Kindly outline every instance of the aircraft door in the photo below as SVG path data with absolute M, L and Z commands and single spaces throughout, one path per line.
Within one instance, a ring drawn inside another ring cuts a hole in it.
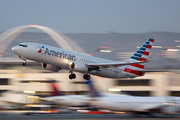
M 36 53 L 36 45 L 33 45 L 33 53 Z
M 35 58 L 37 58 L 37 45 L 34 44 L 33 47 L 33 53 Z
M 37 54 L 37 53 L 41 53 L 42 51 L 41 46 L 39 45 L 33 45 L 33 52 Z
M 35 50 L 36 54 L 35 52 L 36 56 L 36 60 L 41 61 L 39 62 L 43 62 L 43 56 L 42 55 L 44 50 L 44 46 L 39 45 L 35 45 Z

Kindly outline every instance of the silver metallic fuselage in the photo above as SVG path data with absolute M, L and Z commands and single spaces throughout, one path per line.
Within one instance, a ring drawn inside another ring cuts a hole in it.
M 72 62 L 76 62 L 81 63 L 86 65 L 88 63 L 113 63 L 113 61 L 108 60 L 96 57 L 90 56 L 76 52 L 74 52 L 59 48 L 37 43 L 26 42 L 21 44 L 27 44 L 27 47 L 19 46 L 15 46 L 11 49 L 19 56 L 21 56 L 27 59 L 42 63 L 50 64 L 56 66 L 60 67 L 63 69 L 68 69 L 69 71 L 69 64 Z M 91 71 L 90 74 L 91 74 L 104 77 L 115 78 L 127 78 L 125 77 L 132 78 L 136 77 L 138 76 L 130 73 L 128 73 L 123 71 L 125 67 L 126 66 L 121 66 L 123 67 L 117 67 L 117 69 L 113 68 L 101 69 L 100 67 L 99 71 L 95 70 Z M 41 50 L 41 51 L 38 50 L 42 49 Z

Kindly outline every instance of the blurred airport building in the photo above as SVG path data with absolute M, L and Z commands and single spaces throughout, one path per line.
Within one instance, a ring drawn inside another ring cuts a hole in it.
M 2 93 L 6 91 L 11 91 L 27 93 L 34 95 L 41 96 L 47 96 L 51 95 L 51 89 L 49 85 L 48 81 L 53 80 L 55 80 L 60 90 L 64 92 L 66 94 L 87 94 L 88 90 L 88 86 L 84 83 L 87 81 L 83 79 L 82 74 L 76 72 L 77 76 L 78 77 L 74 80 L 70 80 L 68 77 L 69 74 L 68 71 L 64 71 L 56 73 L 49 72 L 46 70 L 36 70 L 30 69 L 26 67 L 25 68 L 19 67 L 22 69 L 16 70 L 1 70 L 0 77 L 1 75 L 0 82 L 0 92 Z M 95 76 L 92 76 L 93 82 L 94 80 L 95 85 L 100 91 L 105 92 L 109 92 L 113 93 L 114 92 L 119 94 L 120 92 L 136 96 L 180 96 L 180 80 L 178 79 L 180 75 L 175 73 L 176 72 L 166 72 L 158 73 L 160 72 L 157 72 L 153 73 L 146 73 L 145 76 L 133 79 L 115 79 L 103 78 Z

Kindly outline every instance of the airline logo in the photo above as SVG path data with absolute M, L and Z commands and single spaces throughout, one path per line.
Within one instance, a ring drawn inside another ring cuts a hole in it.
M 75 55 L 73 55 L 63 52 L 65 51 L 59 52 L 60 51 L 49 50 L 49 48 L 44 49 L 46 48 L 43 46 L 42 46 L 38 52 L 39 53 L 46 54 L 52 56 L 66 59 L 74 61 L 76 61 L 76 59 L 77 59 Z
M 38 53 L 42 53 L 40 52 L 44 51 L 44 46 L 42 46 L 38 52 Z

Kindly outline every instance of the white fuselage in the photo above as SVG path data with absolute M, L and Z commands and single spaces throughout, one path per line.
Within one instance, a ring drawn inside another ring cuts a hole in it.
M 70 70 L 69 65 L 71 62 L 74 62 L 86 65 L 86 64 L 91 63 L 113 63 L 113 61 L 108 60 L 96 57 L 90 56 L 83 54 L 66 50 L 59 48 L 41 44 L 37 43 L 25 42 L 27 43 L 22 43 L 27 45 L 27 47 L 17 46 L 16 46 L 12 48 L 15 53 L 19 56 L 21 56 L 27 59 L 35 61 L 42 63 L 50 64 L 56 66 L 61 67 L 62 69 L 66 69 Z M 104 77 L 115 78 L 132 78 L 137 77 L 137 75 L 122 71 L 124 70 L 126 66 L 120 66 L 122 67 L 112 68 L 110 67 L 106 69 L 103 69 L 99 68 L 99 70 L 93 70 L 89 73 L 91 74 Z M 76 72 L 80 72 L 82 71 L 78 71 Z M 87 72 L 83 72 L 81 73 L 85 73 Z M 41 50 L 41 51 L 38 50 L 42 49 Z M 75 69 L 74 71 L 76 71 Z
M 167 106 L 171 105 L 174 106 L 179 106 L 180 104 L 180 97 L 143 97 L 127 96 L 109 95 L 107 96 L 105 96 L 96 98 L 90 102 L 90 105 L 95 106 L 93 107 L 108 109 L 112 110 L 125 111 L 143 111 L 141 112 L 148 111 L 154 109 L 156 109 Z

